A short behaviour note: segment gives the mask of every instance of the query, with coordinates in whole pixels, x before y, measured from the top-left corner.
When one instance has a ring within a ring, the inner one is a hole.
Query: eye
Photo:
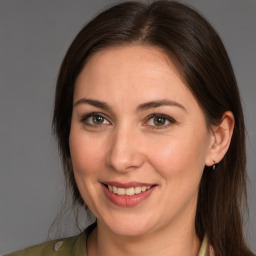
[[[104,116],[98,113],[91,113],[89,114],[84,117],[83,117],[81,121],[86,124],[89,125],[93,125],[97,126],[104,125],[109,125],[110,123]]]
[[[153,114],[151,115],[150,115],[146,123],[146,125],[152,126],[152,127],[157,129],[161,128],[165,128],[172,124],[174,124],[176,121],[172,118],[166,115],[162,114]]]
[[[159,126],[165,125],[166,121],[167,121],[166,118],[160,117],[154,117],[153,120],[154,125]]]

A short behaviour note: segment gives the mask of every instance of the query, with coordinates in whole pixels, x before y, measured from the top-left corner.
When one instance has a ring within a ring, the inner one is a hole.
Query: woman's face
[[[181,230],[189,226],[194,226],[195,215],[199,185],[206,160],[209,156],[209,150],[212,139],[212,134],[208,131],[203,113],[196,100],[181,79],[175,67],[162,51],[156,48],[140,46],[124,46],[103,50],[95,54],[88,62],[80,74],[76,82],[74,96],[74,102],[70,135],[70,148],[75,178],[80,192],[85,202],[97,218],[98,224],[119,235],[143,235],[161,229],[171,229]]]

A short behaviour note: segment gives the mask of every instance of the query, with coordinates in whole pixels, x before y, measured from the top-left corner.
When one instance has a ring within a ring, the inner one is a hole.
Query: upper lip
[[[134,181],[125,183],[114,181],[108,181],[104,182],[101,182],[105,185],[115,186],[121,188],[139,187],[142,186],[152,186],[156,184],[148,183],[140,182],[136,182]]]

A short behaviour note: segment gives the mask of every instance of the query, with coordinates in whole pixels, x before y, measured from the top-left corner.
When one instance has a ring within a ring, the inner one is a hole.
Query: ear
[[[214,163],[219,163],[223,158],[228,150],[231,140],[233,133],[234,126],[235,122],[233,114],[231,111],[226,111],[224,113],[220,124],[212,127],[212,132],[210,140],[209,148],[205,163],[205,165],[210,166],[214,165]]]

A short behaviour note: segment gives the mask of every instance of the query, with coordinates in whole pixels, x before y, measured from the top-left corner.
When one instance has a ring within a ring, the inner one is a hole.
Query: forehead
[[[116,85],[118,82],[118,89],[126,90],[125,88],[140,90],[141,89],[148,89],[154,85],[159,91],[168,84],[175,80],[175,84],[184,86],[181,76],[176,67],[164,51],[159,48],[147,46],[133,46],[129,45],[127,46],[113,47],[101,50],[91,56],[79,75],[76,82],[76,87],[82,87],[87,90],[96,89],[96,87],[106,88],[110,89],[111,85]]]
[[[135,46],[112,47],[101,51],[93,55],[80,73],[76,82],[74,96],[74,103],[78,101],[82,98],[92,99],[106,103],[117,111],[133,111],[141,104],[148,102],[167,100],[176,102],[184,107],[191,113],[202,113],[201,109],[196,99],[181,78],[177,69],[170,59],[162,50],[153,47]]]
[[[107,71],[108,68],[119,70],[121,68],[129,67],[130,69],[132,63],[134,68],[144,65],[151,67],[150,71],[156,71],[163,70],[163,65],[168,70],[173,72],[182,79],[180,75],[179,71],[174,63],[173,58],[170,58],[166,52],[162,48],[153,46],[141,45],[123,45],[119,46],[108,47],[103,49],[91,55],[88,59],[85,66],[84,65],[84,70],[92,67],[96,68],[97,66],[97,71]],[[97,65],[100,63],[102,65]],[[159,66],[160,62],[162,64]]]

